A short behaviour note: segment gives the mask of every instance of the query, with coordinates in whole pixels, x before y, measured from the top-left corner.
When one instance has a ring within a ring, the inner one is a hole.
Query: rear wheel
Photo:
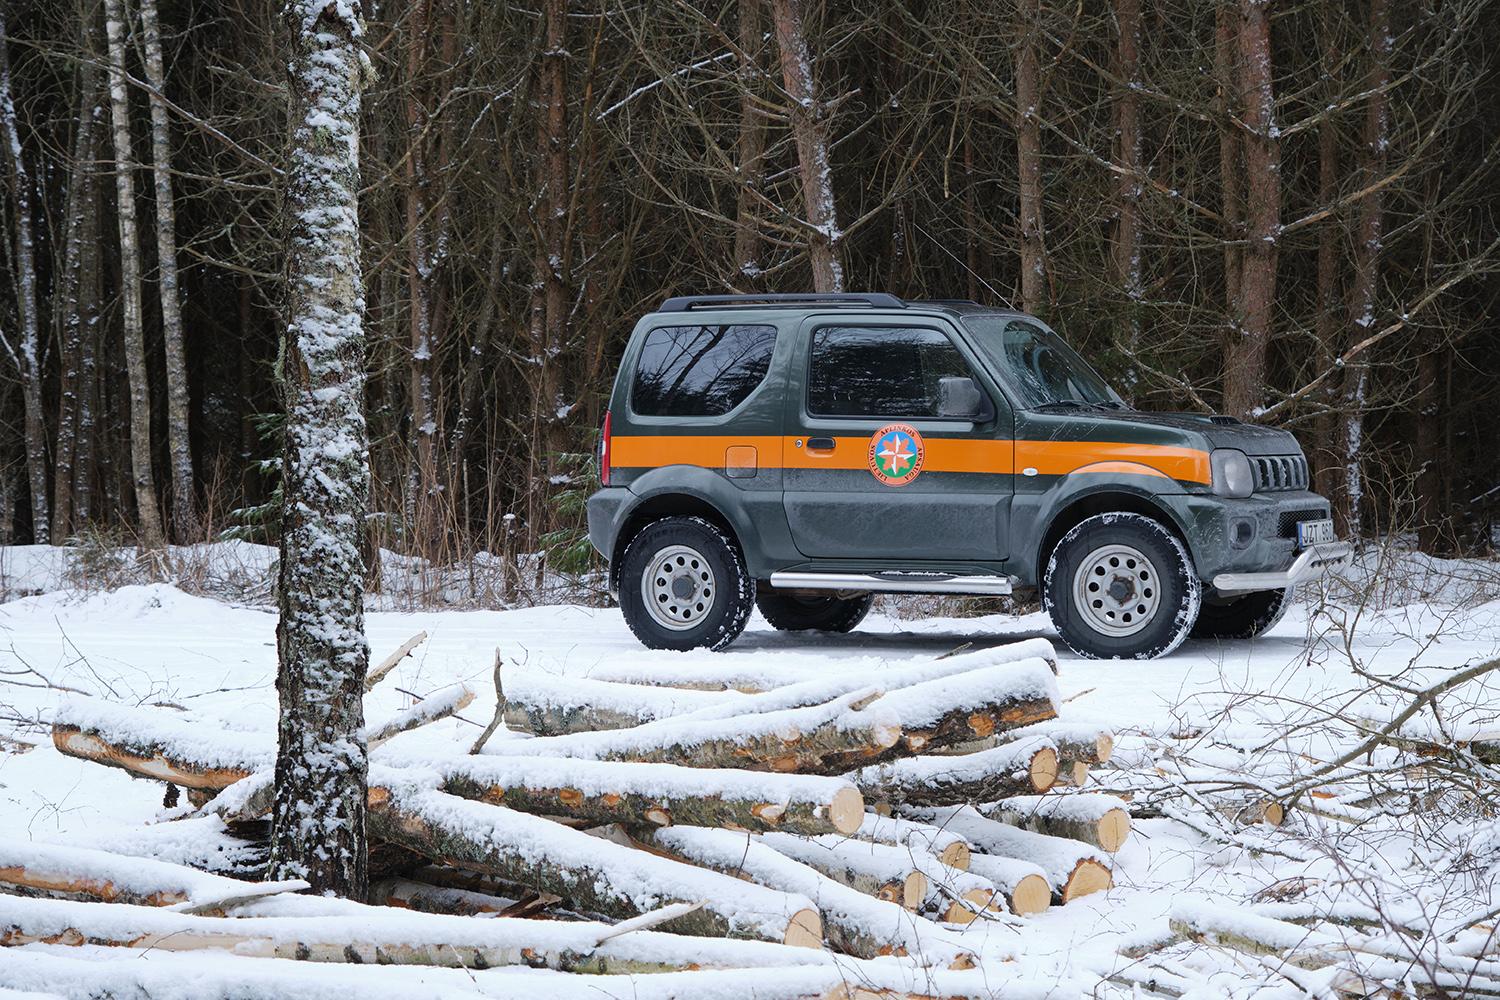
[[[638,639],[649,648],[679,650],[700,648],[721,649],[735,640],[744,629],[754,602],[754,588],[736,544],[720,528],[700,517],[668,517],[648,525],[625,547],[620,570],[620,601],[625,620]]]
[[[1109,513],[1088,518],[1067,532],[1051,553],[1043,580],[1043,603],[1066,645],[1088,658],[1156,658],[1172,651],[1187,637],[1199,613],[1201,585],[1182,542],[1159,522],[1136,513]]]
[[[873,602],[873,594],[864,594],[849,598],[830,596],[803,597],[791,594],[769,591],[760,593],[756,599],[757,606],[770,625],[781,631],[801,631],[814,630],[846,633],[854,629],[867,615]]]
[[[1205,596],[1192,636],[1199,639],[1248,639],[1261,635],[1279,622],[1284,616],[1293,596],[1293,588],[1251,593],[1231,598],[1223,598],[1212,595]]]

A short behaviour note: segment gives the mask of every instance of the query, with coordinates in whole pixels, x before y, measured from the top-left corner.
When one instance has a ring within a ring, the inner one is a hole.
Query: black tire
[[[1190,557],[1181,541],[1158,521],[1134,513],[1108,513],[1087,518],[1066,533],[1051,552],[1043,579],[1043,604],[1066,645],[1086,658],[1152,659],[1170,653],[1188,636],[1198,616],[1202,589]],[[1089,605],[1080,606],[1080,593]]]
[[[850,632],[866,617],[873,603],[873,594],[864,594],[850,598],[831,596],[804,597],[791,594],[769,591],[758,594],[755,603],[769,624],[780,631],[803,631],[814,630],[841,633]]]
[[[1254,592],[1232,598],[1219,598],[1215,595],[1205,595],[1196,624],[1191,633],[1193,638],[1221,640],[1254,638],[1269,630],[1283,618],[1292,601],[1293,588]]]
[[[720,650],[734,641],[743,631],[754,604],[754,586],[737,545],[721,528],[697,516],[666,517],[648,525],[630,541],[622,557],[619,580],[620,601],[625,620],[633,633],[648,648],[680,651],[701,648]],[[649,610],[647,602],[656,600],[657,611]],[[650,580],[644,579],[648,568],[654,572]]]

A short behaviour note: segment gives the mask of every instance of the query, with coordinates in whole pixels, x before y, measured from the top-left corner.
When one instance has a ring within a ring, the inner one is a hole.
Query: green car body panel
[[[854,308],[808,303],[725,306],[648,314],[637,323],[623,356],[609,404],[609,481],[588,502],[589,538],[610,564],[613,590],[624,546],[643,525],[672,514],[700,514],[727,529],[741,549],[748,572],[763,584],[776,572],[886,573],[899,572],[1006,577],[1017,591],[1038,587],[1051,549],[1063,532],[1087,516],[1115,511],[1143,514],[1167,525],[1185,544],[1200,579],[1211,582],[1218,574],[1284,570],[1296,556],[1295,521],[1327,517],[1327,501],[1306,489],[1306,462],[1292,434],[1221,417],[1141,412],[1127,409],[1027,407],[1012,375],[983,349],[967,320],[1040,322],[1023,314],[964,303],[912,303]],[[821,415],[809,411],[810,356],[816,331],[894,327],[946,338],[960,353],[984,398],[979,419]],[[642,416],[630,398],[645,339],[652,330],[697,325],[775,327],[775,343],[765,375],[737,407],[718,416]],[[1237,449],[1252,459],[1275,456],[1274,471],[1291,470],[1272,487],[1238,499],[1214,493],[1209,457],[1215,449]],[[892,424],[914,429],[923,447],[922,468],[901,485],[872,471],[874,435]]]

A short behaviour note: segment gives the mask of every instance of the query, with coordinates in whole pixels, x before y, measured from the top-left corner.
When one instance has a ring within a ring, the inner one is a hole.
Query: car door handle
[[[836,439],[832,437],[810,437],[807,441],[807,445],[810,450],[821,451],[831,451],[835,449],[836,445]]]

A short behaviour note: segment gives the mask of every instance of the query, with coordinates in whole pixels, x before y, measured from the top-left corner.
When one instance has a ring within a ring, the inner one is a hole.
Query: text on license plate
[[[1312,545],[1333,542],[1335,538],[1333,523],[1331,519],[1297,522],[1297,540],[1299,548],[1304,548]]]

